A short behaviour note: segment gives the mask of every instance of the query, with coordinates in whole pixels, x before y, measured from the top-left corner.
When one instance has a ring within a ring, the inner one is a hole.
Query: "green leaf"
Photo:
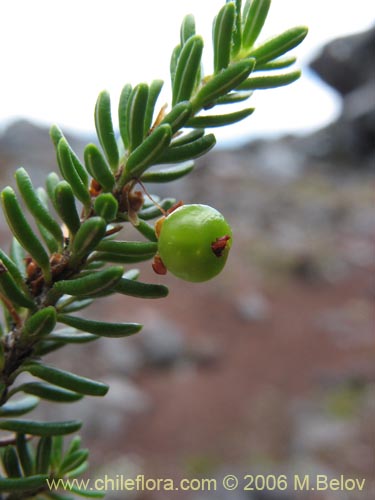
[[[93,303],[94,299],[83,299],[81,300],[74,300],[74,302],[70,302],[66,304],[58,302],[57,307],[58,311],[69,313],[78,311],[83,309],[87,307]]]
[[[129,140],[127,122],[127,111],[128,103],[130,96],[132,92],[132,87],[130,84],[126,84],[123,88],[120,97],[118,109],[118,114],[120,134],[124,145],[127,150],[129,147]]]
[[[192,101],[193,109],[197,110],[211,103],[216,99],[226,94],[239,86],[239,84],[245,80],[253,70],[255,64],[255,60],[250,58],[250,59],[243,60],[232,64],[227,68],[223,70],[218,74],[210,79],[199,91]]]
[[[269,11],[271,0],[254,0],[250,3],[250,7],[244,18],[243,32],[242,37],[242,44],[245,49],[250,49],[258,37],[263,27]]]
[[[61,218],[69,230],[73,236],[79,229],[81,225],[75,202],[73,191],[69,183],[65,181],[60,181],[57,185],[55,189],[55,193],[56,209]]]
[[[250,98],[253,94],[253,92],[234,92],[230,93],[225,96],[219,98],[215,101],[215,105],[223,105],[237,103],[242,102]]]
[[[190,119],[187,125],[193,127],[193,128],[198,127],[210,128],[211,127],[219,127],[232,124],[242,120],[250,115],[254,112],[254,108],[248,108],[236,112],[230,113],[223,115],[214,115],[200,116]]]
[[[163,213],[161,209],[166,210],[167,210],[173,206],[176,202],[177,201],[173,198],[166,198],[164,199],[158,203],[158,206],[151,206],[147,208],[141,210],[138,214],[139,218],[142,219],[147,220],[154,219],[155,217],[159,217],[164,214]]]
[[[135,150],[142,142],[145,136],[145,126],[146,112],[149,90],[147,84],[141,83],[134,87],[128,101],[127,110],[127,125],[129,142],[129,146],[128,148],[130,152]]]
[[[93,257],[94,258],[100,260],[98,261],[107,262],[121,264],[125,264],[142,262],[151,259],[155,254],[155,252],[151,253],[135,255],[124,255],[116,253],[106,252],[96,252]],[[112,293],[110,290],[108,294]]]
[[[172,102],[173,106],[179,102],[189,100],[195,87],[198,73],[199,73],[203,48],[203,39],[199,36],[196,35],[189,38],[189,39],[183,47],[179,56],[173,83],[173,98]]]
[[[111,267],[97,272],[92,272],[86,276],[68,280],[62,280],[55,283],[53,289],[61,293],[79,297],[83,297],[87,296],[90,297],[104,292],[113,288],[117,282],[121,279],[123,272],[123,268],[119,266],[115,267]]]
[[[80,449],[81,447],[82,442],[82,438],[81,437],[77,435],[78,436],[73,437],[69,444],[69,446],[66,453],[66,456]]]
[[[75,469],[67,473],[66,476],[70,478],[80,477],[87,471],[88,467],[88,462],[85,462]]]
[[[81,179],[84,184],[87,188],[89,179],[86,171],[79,159],[73,150],[67,142],[69,147],[70,153],[77,172]],[[56,150],[57,156],[57,161],[61,170],[61,166],[60,159],[58,153],[58,145],[61,139],[65,139],[66,140],[60,128],[55,125],[53,125],[50,130],[50,135]]]
[[[301,71],[297,70],[289,73],[266,76],[252,77],[243,82],[238,88],[240,90],[245,90],[268,89],[288,85],[296,81],[301,75]]]
[[[78,467],[88,459],[89,453],[87,449],[80,449],[66,455],[63,460],[59,468],[59,475],[64,476],[68,471],[74,470]]]
[[[169,113],[165,116],[161,122],[161,125],[165,124],[169,124],[172,130],[172,134],[173,134],[183,127],[183,126],[192,114],[192,104],[188,101],[183,101],[176,104]]]
[[[72,246],[72,256],[70,262],[71,266],[74,268],[79,265],[84,258],[91,252],[93,251],[105,235],[106,229],[106,221],[102,218],[97,216],[95,217],[91,217],[82,224],[76,234]]]
[[[31,298],[24,293],[24,292],[16,282],[11,274],[0,259],[0,289],[5,296],[14,304],[19,306],[34,309],[36,305]]]
[[[83,269],[83,273],[84,272],[88,270],[90,271],[93,270],[98,270],[104,267],[105,266],[105,262],[95,261],[91,260],[93,255],[95,255],[95,253],[92,253],[90,257],[90,262],[86,263],[82,269]],[[83,299],[86,300],[92,300],[90,299]]]
[[[62,237],[61,240],[57,240],[40,222],[36,222],[38,229],[48,248],[51,253],[56,253],[61,251],[63,243],[63,234],[61,229],[60,229]],[[36,193],[40,201],[48,212],[50,211],[48,204],[48,197],[46,191],[41,187],[36,189]]]
[[[41,268],[45,279],[48,284],[51,280],[51,274],[48,254],[47,253],[28,223],[19,204],[16,196],[12,188],[8,186],[2,191],[1,195],[4,213],[8,224],[12,232],[19,242]]]
[[[252,0],[246,0],[245,3],[243,10],[242,19],[242,25],[244,25],[245,21],[247,18],[251,4]]]
[[[75,343],[79,344],[84,343],[91,342],[99,338],[97,335],[93,335],[88,333],[79,333],[73,329],[69,334],[68,331],[63,330],[49,336],[49,340],[56,342],[60,342],[66,344],[71,343]]]
[[[150,86],[149,90],[146,108],[144,124],[144,136],[147,135],[152,125],[155,106],[158,98],[163,86],[164,82],[161,80],[153,80]]]
[[[193,15],[190,14],[185,16],[182,22],[180,30],[180,40],[181,46],[184,46],[189,39],[191,37],[195,35],[196,34],[195,25],[195,20]]]
[[[188,162],[168,168],[154,171],[149,171],[143,174],[141,178],[142,182],[155,183],[159,183],[170,182],[178,179],[186,175],[191,172],[194,168],[194,161],[188,161]]]
[[[144,237],[153,242],[157,242],[157,238],[155,232],[154,227],[149,225],[148,223],[140,219],[139,219],[138,223],[135,227]]]
[[[235,0],[235,18],[234,27],[232,35],[232,56],[235,57],[239,52],[242,46],[242,23],[241,10],[242,0]]]
[[[38,311],[30,317],[29,317],[25,323],[22,333],[23,338],[32,338],[36,340],[48,335],[56,326],[56,309],[52,306],[48,306]]]
[[[182,162],[196,158],[203,155],[213,148],[216,143],[215,135],[209,134],[198,139],[193,142],[188,143],[184,145],[171,147],[166,150],[158,159],[158,164],[171,163],[175,163]],[[191,121],[197,119],[193,118],[188,121],[188,127]]]
[[[56,125],[52,125],[50,129],[50,137],[54,146],[56,154],[56,157],[57,163],[60,169],[61,169],[60,160],[58,152],[58,144],[61,139],[65,137],[64,136],[60,128]]]
[[[171,141],[170,148],[184,145],[193,142],[198,139],[199,139],[203,136],[205,132],[204,129],[194,129],[194,130],[179,136]]]
[[[94,144],[90,144],[85,147],[84,154],[85,163],[93,178],[103,187],[105,191],[112,191],[115,183],[115,178],[112,172],[105,159],[98,148]]]
[[[288,57],[280,58],[263,64],[259,64],[257,63],[255,70],[256,71],[265,71],[279,69],[283,69],[288,67],[292,65],[296,62],[296,57],[290,56]]]
[[[171,56],[170,65],[170,69],[172,88],[174,83],[176,73],[178,60],[181,52],[181,45],[177,45],[173,50]]]
[[[18,284],[23,284],[23,278],[26,277],[26,267],[25,258],[26,256],[24,248],[23,248],[15,237],[12,238],[10,253],[10,257],[16,266],[22,278],[22,282],[16,277],[16,273],[13,273],[13,266],[9,266],[6,260],[2,260],[6,265],[11,273]]]
[[[34,466],[34,462],[30,447],[26,439],[25,434],[18,433],[16,437],[16,446],[19,459],[21,465],[25,476],[30,476],[33,474]]]
[[[60,128],[56,125],[52,125],[50,129],[50,137],[56,149],[57,147],[59,142],[64,136]]]
[[[63,455],[64,441],[64,437],[62,436],[53,436],[52,445],[51,460],[51,464],[54,469],[57,469],[61,462]]]
[[[0,417],[15,417],[20,416],[31,411],[38,405],[39,399],[35,397],[31,396],[17,401],[9,401],[0,408]]]
[[[137,323],[112,323],[89,320],[72,316],[62,314],[58,314],[58,319],[60,322],[66,324],[79,330],[82,330],[89,333],[105,337],[111,337],[113,338],[126,336],[134,334],[140,331],[143,326]]]
[[[91,203],[91,197],[87,187],[83,182],[76,168],[70,148],[66,140],[65,139],[61,139],[58,145],[58,152],[60,160],[60,166],[61,172],[64,178],[70,185],[72,189],[75,196],[80,200],[87,210],[89,210]]]
[[[120,186],[124,186],[126,182],[132,178],[139,178],[144,171],[152,164],[153,164],[160,155],[169,144],[171,139],[172,133],[170,125],[166,124],[157,127],[143,142],[136,150],[132,152],[128,159],[127,163],[120,180]]]
[[[255,57],[257,65],[266,63],[281,56],[296,47],[303,41],[307,34],[308,30],[306,27],[302,26],[290,29],[259,46],[248,53],[248,57]]]
[[[33,395],[43,399],[51,401],[64,403],[75,402],[82,399],[83,395],[75,392],[42,382],[30,382],[21,385],[18,389],[23,391],[24,393]]]
[[[21,470],[16,451],[15,447],[8,445],[4,450],[2,457],[3,466],[7,475],[11,478],[20,478],[22,475]]]
[[[36,223],[36,224],[41,235],[50,253],[57,253],[59,250],[58,244],[55,239],[40,223]]]
[[[59,177],[55,172],[51,172],[47,177],[46,182],[46,189],[48,196],[56,211],[58,212],[57,205],[56,206],[55,191],[57,186],[60,181]]]
[[[75,168],[83,184],[87,187],[88,187],[89,183],[89,179],[88,174],[85,168],[80,161],[78,157],[70,146],[68,142],[66,141],[68,145],[70,152],[71,158]]]
[[[135,297],[146,298],[162,298],[168,296],[168,288],[162,285],[154,284],[149,284],[136,281],[124,278],[122,278],[120,282],[114,287],[114,291],[126,295]]]
[[[70,434],[77,431],[82,427],[82,423],[76,420],[55,422],[38,422],[26,420],[6,420],[4,421],[0,421],[0,429],[20,433],[31,434],[37,436],[49,436]]]
[[[40,358],[65,346],[59,342],[54,342],[50,340],[44,340],[44,339],[39,342],[36,345],[33,351],[33,353],[36,357]]]
[[[42,436],[39,441],[37,448],[36,457],[36,472],[39,474],[44,474],[48,473],[50,467],[50,463],[52,448],[52,436]]]
[[[214,21],[213,28],[214,67],[214,72],[215,74],[219,73],[222,69],[227,68],[230,62],[232,39],[232,34],[234,29],[235,15],[235,4],[231,2],[224,5],[219,12]]]
[[[117,215],[118,209],[118,202],[116,198],[110,193],[103,193],[96,197],[94,204],[94,209],[96,214],[104,219],[108,222],[115,220]]]
[[[32,491],[41,488],[45,487],[48,475],[36,475],[27,477],[23,478],[0,478],[0,492],[23,492]]]
[[[99,141],[104,151],[110,166],[113,171],[117,171],[119,160],[119,154],[115,135],[112,122],[110,96],[107,91],[102,91],[98,97],[95,108],[95,125]]]
[[[128,255],[133,256],[144,254],[151,254],[157,252],[157,244],[149,242],[140,242],[136,241],[134,242],[113,240],[104,240],[98,245],[97,250],[106,252],[117,253],[124,255]]]
[[[38,222],[48,230],[54,237],[60,246],[62,246],[63,236],[60,226],[54,219],[39,198],[28,174],[24,168],[19,168],[16,172],[15,176],[17,182],[18,188],[27,207],[37,222]]]
[[[35,363],[31,363],[22,368],[23,370],[28,372],[32,375],[53,384],[66,389],[86,395],[99,396],[104,396],[109,389],[107,385],[87,378],[76,375],[72,373],[49,366]]]

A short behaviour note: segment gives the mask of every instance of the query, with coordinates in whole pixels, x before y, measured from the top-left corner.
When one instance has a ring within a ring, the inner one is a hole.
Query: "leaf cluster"
[[[78,431],[82,423],[76,421],[44,422],[17,418],[32,411],[41,399],[68,405],[86,396],[104,396],[109,388],[105,384],[44,364],[43,356],[71,344],[82,344],[103,337],[125,337],[137,333],[142,325],[133,322],[113,323],[88,319],[74,313],[82,311],[102,297],[118,294],[148,299],[165,297],[169,290],[163,285],[138,281],[139,271],[127,266],[153,258],[157,250],[157,239],[153,226],[148,221],[158,217],[175,203],[173,198],[144,197],[146,184],[171,182],[188,174],[194,169],[194,160],[211,150],[215,143],[215,135],[204,130],[238,122],[254,112],[252,106],[226,113],[206,111],[248,101],[254,90],[272,88],[292,83],[301,75],[298,70],[280,73],[295,62],[295,57],[285,56],[303,40],[307,32],[305,27],[293,28],[265,42],[256,44],[270,8],[270,0],[247,0],[243,8],[241,0],[225,2],[213,22],[213,66],[211,74],[205,75],[202,68],[203,38],[196,33],[193,15],[185,16],[181,26],[179,43],[172,52],[170,67],[172,90],[170,110],[157,104],[164,83],[160,80],[123,87],[118,106],[117,126],[114,124],[110,94],[106,91],[101,92],[96,102],[94,115],[98,144],[87,144],[81,160],[56,125],[51,128],[50,135],[55,149],[59,173],[49,173],[44,187],[35,187],[27,171],[20,167],[15,174],[17,191],[8,185],[1,192],[2,209],[13,238],[9,252],[0,249],[0,301],[3,307],[0,348],[0,429],[9,433],[0,443],[4,477],[0,477],[0,491],[8,494],[8,498],[64,498],[46,489],[46,478],[74,477],[82,473],[87,465],[88,451],[81,448],[79,438],[74,438],[64,450],[63,436]],[[140,232],[140,241],[118,239],[119,230],[130,223]],[[18,385],[18,376],[23,373],[29,374],[29,380]]]

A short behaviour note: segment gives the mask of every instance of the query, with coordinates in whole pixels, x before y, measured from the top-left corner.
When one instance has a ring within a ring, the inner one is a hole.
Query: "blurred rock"
[[[102,439],[107,439],[114,438],[119,435],[124,436],[131,419],[149,410],[151,404],[150,397],[128,379],[124,378],[111,377],[106,380],[100,379],[109,385],[110,389],[105,398],[85,397],[81,400],[73,404],[49,404],[44,402],[39,405],[33,414],[44,420],[68,420],[75,418],[86,422],[82,433],[84,437],[93,439],[100,435]]]
[[[299,400],[292,405],[293,413],[294,429],[292,443],[292,452],[297,468],[308,473],[308,468],[304,465],[300,468],[301,464],[316,460],[320,462],[320,471],[333,476],[339,471],[350,470],[355,477],[360,471],[363,476],[372,476],[373,467],[372,452],[374,440],[373,426],[374,410],[374,386],[363,381],[359,382],[354,379],[349,379],[344,384],[342,378],[336,384],[328,388],[323,384],[319,396],[305,401]],[[363,498],[372,498],[370,495]]]
[[[144,360],[138,345],[131,339],[123,339],[118,339],[100,339],[100,354],[102,363],[106,366],[110,366],[112,372],[121,375],[131,376],[136,374],[143,366]]]
[[[51,171],[57,170],[56,156],[54,147],[49,135],[49,130],[47,127],[38,125],[22,119],[10,123],[0,136],[0,162],[1,182],[14,182],[13,177],[13,173],[16,168],[23,166],[27,169],[36,185],[44,185],[46,175]],[[70,133],[66,133],[65,135],[69,143],[79,156],[83,151],[85,144],[94,139],[91,137],[79,137]]]
[[[293,437],[293,449],[296,454],[305,454],[308,456],[320,453],[324,450],[343,446],[354,438],[356,428],[353,422],[344,420],[341,421],[335,418],[330,418],[325,415],[314,413],[310,407],[309,412],[299,415]]]
[[[266,320],[270,314],[270,310],[268,302],[265,297],[261,294],[257,292],[253,292],[253,293],[239,297],[236,301],[235,305],[240,315],[240,317],[247,321],[253,321],[257,322]]]
[[[209,368],[213,366],[218,362],[222,355],[222,350],[217,343],[213,338],[203,337],[199,337],[189,349],[188,356],[191,363],[197,365],[201,368]]]
[[[374,51],[375,43],[375,28],[362,33],[344,37],[332,41],[325,46],[319,56],[311,62],[310,66],[320,77],[332,87],[336,89],[341,95],[346,96],[356,89],[375,79]]]
[[[316,146],[317,157],[322,155],[321,150],[326,157],[335,158],[339,161],[350,163],[352,167],[357,168],[362,166],[373,167],[375,160],[375,71],[374,59],[375,30],[372,29],[366,32],[335,40],[326,45],[322,52],[309,66],[326,82],[338,91],[343,97],[342,112],[337,121],[326,128],[312,135],[310,139],[318,146],[319,142],[325,146],[322,150]]]
[[[319,329],[328,334],[337,347],[341,349],[351,349],[361,347],[366,347],[371,348],[374,344],[373,319],[374,319],[373,308],[373,304],[366,300],[356,300],[347,302],[343,307],[322,311],[316,323]]]
[[[141,351],[146,366],[149,365],[157,367],[169,367],[182,359],[186,357],[187,351],[184,335],[180,326],[155,313],[151,311],[145,311],[144,320],[145,325],[141,335],[138,338]]]
[[[241,153],[246,156],[247,168],[254,169],[261,173],[263,177],[275,179],[279,182],[288,182],[296,177],[300,172],[305,163],[304,150],[298,147],[299,140],[292,136],[287,136],[272,141],[266,140],[259,140],[253,141],[242,149]]]

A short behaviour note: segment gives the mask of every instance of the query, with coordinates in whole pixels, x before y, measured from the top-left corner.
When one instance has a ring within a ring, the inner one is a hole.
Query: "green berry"
[[[187,281],[200,282],[208,280],[219,274],[225,265],[232,240],[232,232],[229,225],[220,212],[209,206],[198,204],[180,206],[166,217],[161,227],[159,236],[158,249],[160,257],[167,270],[176,276]]]

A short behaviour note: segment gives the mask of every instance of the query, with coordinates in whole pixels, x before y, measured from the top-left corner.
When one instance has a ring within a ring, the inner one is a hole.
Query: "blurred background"
[[[297,24],[309,25],[310,35],[296,51],[304,74],[299,82],[275,91],[259,91],[253,96],[256,113],[246,121],[218,132],[218,147],[198,162],[197,170],[187,178],[153,191],[189,202],[208,203],[223,212],[234,228],[234,245],[225,271],[214,281],[199,285],[184,283],[172,277],[157,277],[146,262],[140,278],[170,286],[169,298],[158,301],[143,301],[129,298],[103,299],[86,315],[100,319],[141,322],[146,326],[140,335],[124,340],[108,339],[51,355],[51,362],[84,375],[108,381],[112,388],[104,400],[89,399],[71,406],[43,406],[38,411],[43,418],[84,418],[84,442],[92,451],[92,466],[89,477],[119,474],[133,479],[138,473],[153,478],[209,477],[221,479],[225,474],[324,474],[368,479],[364,493],[328,492],[189,492],[108,493],[108,499],[262,500],[266,499],[365,500],[374,498],[375,341],[374,336],[374,196],[375,76],[374,11],[366,2],[274,0],[265,32],[265,37]],[[164,78],[167,90],[170,49],[178,42],[180,21],[189,11],[196,16],[198,30],[206,39],[206,72],[210,71],[210,25],[223,1],[133,2],[108,1],[54,2],[17,0],[1,4],[0,174],[1,184],[14,184],[13,173],[16,167],[25,166],[36,184],[43,184],[48,172],[57,168],[47,129],[53,123],[59,124],[78,153],[94,137],[93,106],[100,89],[108,88],[115,104],[123,83]],[[0,245],[7,249],[10,238],[2,216],[0,220]],[[129,229],[123,237],[134,237]]]

